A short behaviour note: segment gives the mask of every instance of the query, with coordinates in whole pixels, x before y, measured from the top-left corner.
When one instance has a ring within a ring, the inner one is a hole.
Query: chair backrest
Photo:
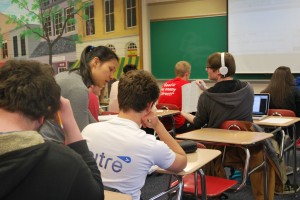
[[[253,131],[253,125],[252,123],[248,121],[232,120],[226,120],[228,121],[224,121],[221,125],[220,128],[223,129],[233,130],[244,131]]]
[[[157,105],[156,103],[156,108],[159,109],[174,110],[179,110],[179,107],[177,105],[165,103],[158,103]]]
[[[292,117],[296,117],[296,115],[292,110],[284,109],[269,109],[268,114],[270,116],[279,116]]]

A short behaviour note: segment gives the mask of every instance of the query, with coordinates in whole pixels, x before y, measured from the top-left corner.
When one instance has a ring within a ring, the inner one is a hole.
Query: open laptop
[[[253,120],[261,120],[267,117],[268,115],[269,106],[270,100],[270,94],[266,93],[263,93],[259,94],[254,94],[253,112],[252,113]]]

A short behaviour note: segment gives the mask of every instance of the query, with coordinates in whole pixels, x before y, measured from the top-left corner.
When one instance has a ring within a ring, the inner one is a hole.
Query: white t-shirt
[[[140,190],[143,186],[149,169],[154,165],[156,165],[164,169],[169,168],[175,160],[175,153],[163,142],[155,139],[153,135],[146,134],[136,123],[130,120],[117,117],[108,121],[95,123],[88,125],[82,132],[83,136],[87,141],[89,148],[93,153],[99,169],[101,171],[101,175],[104,185],[110,187],[117,189],[123,193],[131,195],[134,200],[139,200],[141,192]]]

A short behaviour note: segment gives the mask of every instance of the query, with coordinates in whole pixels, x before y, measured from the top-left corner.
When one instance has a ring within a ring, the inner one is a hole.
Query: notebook
[[[261,120],[268,116],[269,105],[270,101],[270,94],[266,93],[262,93],[260,94],[254,94],[253,112],[252,113],[253,120]]]

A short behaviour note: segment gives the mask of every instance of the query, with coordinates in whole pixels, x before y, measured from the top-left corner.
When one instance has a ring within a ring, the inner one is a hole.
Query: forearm
[[[161,141],[162,141],[169,146],[170,149],[176,153],[180,154],[185,156],[186,155],[184,151],[178,143],[170,134],[165,128],[161,122],[159,122],[159,123],[155,129],[155,130],[159,137]]]
[[[185,117],[184,118],[190,122],[190,123],[194,124],[194,120],[195,116],[189,113],[182,111],[181,110],[181,115]]]

